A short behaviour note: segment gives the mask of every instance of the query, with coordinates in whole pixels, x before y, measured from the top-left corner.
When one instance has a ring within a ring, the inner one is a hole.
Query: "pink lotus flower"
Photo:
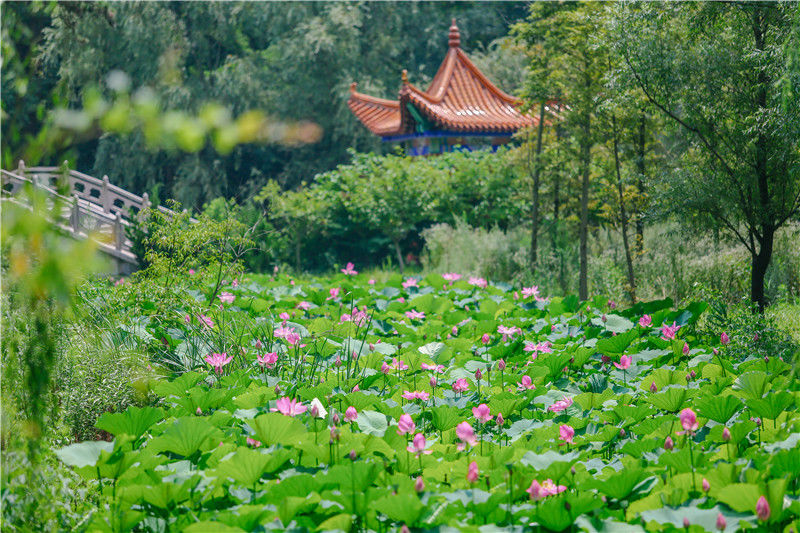
[[[193,269],[188,269],[188,273],[189,275],[193,275],[195,274],[195,270]]]
[[[345,421],[350,422],[354,422],[358,419],[358,414],[356,408],[352,406],[351,406],[346,409],[344,417]]]
[[[424,491],[425,487],[425,485],[422,477],[418,476],[416,479],[414,487],[416,492],[420,492]]]
[[[425,314],[424,312],[413,310],[409,310],[411,311],[406,311],[405,314],[409,319],[414,320],[416,319],[421,320],[425,319]]]
[[[679,435],[684,433],[691,434],[699,428],[697,420],[696,415],[693,410],[689,408],[685,408],[680,412],[679,416],[681,424],[685,432],[678,432]]]
[[[475,483],[478,479],[479,475],[479,471],[477,463],[473,460],[468,467],[467,480],[471,483]]]
[[[538,286],[532,286],[530,287],[523,287],[522,290],[522,294],[523,298],[531,298],[529,297],[538,298],[539,296],[539,291]]]
[[[416,427],[411,417],[407,414],[402,414],[398,422],[398,427],[397,434],[400,435],[409,434],[413,433]]]
[[[369,285],[374,285],[376,284],[376,280],[374,279],[370,279],[368,282]]]
[[[526,343],[524,350],[525,352],[534,352],[533,359],[537,358],[536,357],[536,352],[547,353],[552,353],[552,344],[548,341],[540,342],[536,344],[530,343]]]
[[[429,454],[433,453],[429,450],[426,450],[426,439],[422,433],[417,433],[413,438],[411,445],[407,446],[407,450],[412,453],[416,454],[418,456],[421,454]]]
[[[615,301],[609,299],[607,303],[608,307],[613,310],[614,309],[616,308],[617,304]]]
[[[529,376],[523,375],[520,382],[518,384],[518,390],[521,391],[527,390],[531,390],[535,389],[535,385],[533,385],[532,380]]]
[[[288,321],[291,317],[290,316],[287,312],[283,312],[279,314],[279,318],[284,321]]]
[[[458,450],[461,451],[466,447],[466,445],[474,446],[477,444],[477,440],[475,436],[474,430],[468,422],[464,421],[456,427],[456,434],[458,439],[463,442],[458,446]]]
[[[626,370],[631,366],[632,359],[630,356],[626,355],[622,355],[620,359],[620,363],[616,363],[615,361],[614,365],[619,369]]]
[[[190,324],[191,322],[191,316],[189,315],[185,315],[184,319],[186,324]]]
[[[645,314],[639,319],[638,323],[640,327],[644,328],[649,327],[652,323],[652,317],[649,315]]]
[[[214,323],[212,319],[210,317],[200,314],[199,316],[198,314],[198,319],[203,326],[207,329],[210,329],[214,327]]]
[[[386,375],[391,371],[391,367],[384,361],[381,366],[381,372],[385,375]]]
[[[402,393],[402,397],[407,400],[413,400],[420,399],[426,402],[429,398],[429,393],[422,391],[405,391]]]
[[[565,396],[562,400],[557,401],[547,408],[552,412],[559,412],[565,410],[573,404],[573,399]]]
[[[756,511],[759,521],[766,521],[770,518],[771,510],[768,502],[762,494],[759,498],[756,504]]]
[[[573,444],[573,439],[575,432],[574,428],[568,425],[559,425],[559,439],[564,441],[564,442],[569,444]]]
[[[257,362],[263,367],[271,368],[277,362],[278,358],[277,352],[268,352],[262,355],[257,355]]]
[[[561,485],[557,485],[550,479],[548,479],[541,484],[537,481],[533,480],[530,487],[526,490],[529,494],[531,500],[536,501],[545,498],[545,497],[558,494],[566,490],[566,486]]]
[[[261,442],[250,437],[246,437],[246,443],[248,446],[252,446],[257,448],[261,446],[262,444]]]
[[[454,392],[461,393],[466,392],[469,388],[468,381],[464,378],[459,378],[453,383],[452,388]]]
[[[419,287],[417,278],[407,278],[407,279],[403,281],[401,285],[405,289],[407,289],[413,287],[417,288]]]
[[[307,311],[311,308],[311,303],[306,301],[300,301],[296,306],[296,308]]]
[[[406,370],[410,367],[406,364],[401,360],[396,359],[398,358],[393,358],[391,366],[392,369],[399,370]]]
[[[488,344],[490,342],[491,338],[489,334],[488,333],[484,333],[481,338],[481,342],[484,344]]]
[[[529,495],[531,501],[537,501],[543,498],[544,496],[542,493],[541,486],[538,481],[534,479],[529,488],[525,490]]]
[[[278,411],[287,416],[295,416],[306,412],[307,408],[301,403],[288,397],[284,397],[276,400],[276,407],[270,409],[270,411],[274,412]]]
[[[340,270],[342,273],[346,275],[355,275],[359,273],[354,269],[354,265],[352,262],[348,262],[345,268]]]
[[[730,340],[728,335],[724,332],[722,332],[720,336],[720,340],[723,346],[729,344]]]
[[[482,423],[486,423],[493,418],[492,417],[489,407],[485,404],[481,404],[477,407],[472,408],[473,415]]]
[[[227,292],[221,292],[218,296],[218,297],[222,303],[230,304],[231,303],[235,300],[235,296],[231,293]]]
[[[453,284],[452,283],[460,279],[461,279],[461,275],[457,273],[445,273],[443,274],[442,275],[443,279],[450,282],[451,286]]]
[[[296,332],[293,327],[281,326],[276,328],[275,327],[273,334],[275,338],[285,339],[292,334]]]
[[[514,301],[519,299],[519,295],[518,291],[514,291],[513,294]]]
[[[295,345],[299,342],[301,338],[299,334],[293,332],[288,335],[287,335],[285,339],[289,345]]]
[[[206,356],[205,360],[209,365],[213,367],[218,374],[222,373],[222,368],[228,364],[232,361],[232,356],[228,356],[227,353],[213,353]]]
[[[435,373],[444,373],[444,368],[446,368],[442,365],[431,364],[425,363],[421,363],[421,368],[425,370],[429,370]]]
[[[326,300],[332,300],[338,298],[340,294],[341,290],[341,288],[336,287],[338,288],[330,288],[329,291],[329,297],[326,298]]]
[[[674,340],[678,331],[682,327],[677,325],[674,321],[672,326],[664,324],[661,327],[662,338],[665,340]]]
[[[469,280],[469,284],[481,288],[486,288],[488,284],[486,280],[487,279],[485,279],[481,277],[470,277]]]
[[[508,326],[499,325],[497,330],[499,334],[503,335],[503,340],[505,340],[509,337],[513,339],[514,335],[521,332],[520,328],[515,326],[507,327]]]

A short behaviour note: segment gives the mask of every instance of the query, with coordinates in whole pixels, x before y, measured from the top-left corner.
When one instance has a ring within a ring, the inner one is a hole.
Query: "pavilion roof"
[[[424,91],[410,83],[404,69],[398,100],[388,100],[367,95],[356,91],[356,84],[352,83],[348,105],[357,118],[373,133],[384,137],[412,133],[416,122],[408,108],[409,102],[428,121],[440,130],[465,133],[508,134],[537,123],[539,119],[518,111],[521,101],[503,92],[483,74],[460,47],[460,34],[454,19],[449,31],[449,49],[429,87]]]

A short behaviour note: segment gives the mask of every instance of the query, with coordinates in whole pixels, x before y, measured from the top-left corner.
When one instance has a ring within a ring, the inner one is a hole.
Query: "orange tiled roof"
[[[521,101],[507,94],[494,85],[470,60],[460,47],[460,35],[454,19],[449,31],[449,49],[429,88],[424,91],[409,83],[404,70],[402,77],[402,84],[397,101],[376,98],[356,91],[356,84],[352,83],[348,105],[357,118],[372,132],[382,137],[413,133],[414,123],[406,104],[411,103],[425,118],[441,130],[467,133],[508,134],[537,123],[537,118],[519,112]]]

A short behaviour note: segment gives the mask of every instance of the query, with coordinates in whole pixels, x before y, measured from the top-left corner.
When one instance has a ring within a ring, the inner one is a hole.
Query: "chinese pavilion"
[[[460,34],[454,18],[449,31],[449,50],[426,92],[409,82],[406,69],[402,71],[402,82],[398,100],[388,100],[356,92],[356,82],[351,84],[348,106],[357,118],[373,133],[380,136],[383,141],[405,142],[409,155],[423,155],[441,153],[458,147],[468,150],[481,145],[490,145],[493,150],[510,140],[511,136],[518,130],[538,123],[538,118],[519,112],[521,101],[503,92],[483,74],[460,47]]]

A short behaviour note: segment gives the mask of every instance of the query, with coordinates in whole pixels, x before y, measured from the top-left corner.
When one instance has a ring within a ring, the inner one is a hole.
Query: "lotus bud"
[[[282,391],[279,384],[276,384],[274,391],[277,397],[278,396],[282,396]]]
[[[480,380],[482,377],[482,373],[480,369],[478,369],[477,371],[476,369],[475,376],[476,380]]]
[[[604,323],[608,322],[607,321],[607,317],[604,313],[601,317],[601,321]]]
[[[457,326],[453,326],[451,330],[451,334],[454,336],[457,336],[458,334],[458,330]]]
[[[481,342],[484,344],[488,344],[489,343],[491,338],[489,334],[488,333],[484,333],[481,338]]]
[[[370,351],[374,351],[375,349],[375,345],[373,343],[369,343],[369,349]]]
[[[202,415],[202,410],[198,405],[196,412],[197,416]]]
[[[691,378],[694,379],[695,379],[697,374],[696,374],[695,370],[692,370],[690,373]]]
[[[720,531],[726,530],[727,524],[725,517],[721,514],[723,513],[718,513],[718,516],[716,520],[716,528]]]
[[[683,520],[683,527],[687,529],[689,528],[690,524],[689,519],[686,517],[684,517]]]
[[[340,417],[339,417],[338,413],[334,413],[332,417],[332,420],[334,425],[338,425],[340,421]]]
[[[760,496],[757,502],[756,507],[756,512],[759,520],[763,521],[767,521],[771,514],[771,510],[769,504],[764,496]]]
[[[725,427],[722,432],[722,438],[725,442],[729,442],[731,439],[731,434],[728,428],[726,427]]]
[[[571,474],[574,476],[576,474],[576,470],[574,466],[572,466],[570,470]]]
[[[335,361],[335,365],[338,367],[340,367],[342,365],[342,361],[340,355],[337,354]]]
[[[611,310],[615,309],[617,305],[615,301],[611,300],[608,300],[608,305]]]
[[[759,340],[759,335],[757,332],[754,336],[753,341],[756,342]]]
[[[624,428],[621,428],[619,432],[619,436],[620,438],[624,438],[626,436],[626,432]]]
[[[437,381],[435,376],[431,376],[429,382],[431,388],[435,388],[437,385]]]
[[[260,340],[261,339],[256,339],[255,344],[256,349],[261,349],[263,346]]]
[[[729,337],[726,332],[722,332],[720,336],[720,340],[722,345],[726,345],[729,344],[730,341]]]
[[[351,392],[359,392],[360,390],[360,389],[358,385],[355,385],[352,390]]]
[[[500,359],[497,364],[499,370],[503,371],[506,367],[506,361],[505,363],[504,359]]]
[[[764,357],[765,364],[766,363],[770,362],[769,361],[769,358],[766,354]]]
[[[353,461],[355,461],[357,457],[357,455],[354,449],[351,449],[350,453],[349,451],[349,458]]]
[[[683,355],[685,356],[689,354],[690,350],[688,343],[685,342],[683,347],[682,350]]]
[[[713,355],[717,355],[719,354],[719,350],[716,348],[712,348]]]
[[[757,426],[761,426],[761,421],[760,417],[751,418],[751,420],[755,422]]]
[[[702,483],[702,488],[704,492],[708,492],[710,489],[710,485],[709,481],[705,478],[703,478]]]
[[[498,427],[502,427],[504,424],[504,419],[502,415],[502,413],[498,413],[497,417],[496,418],[496,423]]]
[[[673,441],[669,435],[665,440],[664,445],[664,449],[669,451],[673,449],[674,445]]]
[[[607,364],[611,362],[611,358],[609,356],[605,355],[601,355],[601,361],[603,364]]]
[[[686,374],[685,378],[687,382],[691,381],[691,376],[690,374]]]
[[[410,530],[406,524],[403,524],[402,528],[401,526],[401,533],[410,533]]]
[[[659,390],[658,389],[654,381],[652,381],[650,387],[650,391],[651,393],[655,393]]]
[[[418,476],[415,483],[414,487],[417,492],[421,492],[425,490],[425,485],[422,477]]]

